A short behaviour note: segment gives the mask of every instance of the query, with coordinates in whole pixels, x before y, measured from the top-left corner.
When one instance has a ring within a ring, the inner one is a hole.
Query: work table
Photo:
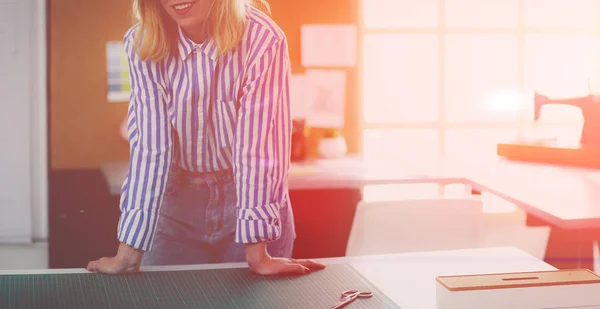
[[[377,160],[367,161],[357,156],[328,160],[320,160],[291,164],[289,180],[292,202],[299,214],[296,219],[299,232],[298,250],[308,252],[315,247],[314,241],[324,229],[331,230],[330,222],[342,222],[335,230],[339,234],[335,240],[322,244],[320,251],[337,246],[332,256],[341,254],[345,251],[344,241],[351,226],[356,205],[361,198],[361,189],[368,185],[387,184],[432,183],[442,187],[448,184],[463,184],[473,193],[487,192],[514,204],[525,211],[532,218],[552,227],[545,260],[562,268],[585,266],[592,269],[592,245],[600,236],[600,170],[511,161],[497,156],[462,158],[446,155],[433,158],[398,158],[392,161]],[[102,170],[113,194],[118,194],[127,170],[127,163],[114,163],[103,166]],[[315,217],[316,212],[321,216]]]
[[[540,271],[551,271],[555,268],[516,248],[508,247],[459,250],[420,252],[384,255],[360,256],[322,259],[317,259],[328,265],[345,263],[352,266],[366,279],[388,296],[393,301],[403,309],[436,309],[436,277],[446,275],[464,275]],[[246,263],[229,263],[227,264],[214,264],[179,266],[161,266],[143,267],[141,271],[184,271],[214,269],[225,269],[247,267]],[[63,274],[86,274],[85,269],[61,269],[0,271],[0,276],[15,275],[38,275],[41,279],[46,278],[50,275]],[[68,299],[78,298],[78,294],[59,295],[57,291],[57,298]],[[17,287],[18,282],[13,281],[8,287],[9,289]],[[295,293],[295,297],[302,297],[301,293]],[[0,298],[0,306],[4,300]]]
[[[488,192],[498,196],[546,220],[565,227],[600,227],[600,170],[567,167],[510,161],[500,157],[488,157],[469,160],[448,156],[440,156],[431,160],[425,159],[414,160],[402,159],[395,161],[367,161],[355,155],[339,159],[326,159],[292,163],[290,168],[289,185],[290,190],[311,189],[361,189],[367,185],[388,184],[433,183],[442,185],[456,183],[465,184],[480,192]],[[108,183],[111,194],[118,195],[127,171],[127,162],[118,162],[102,165],[102,171]]]
[[[292,162],[290,167],[288,183],[291,190],[304,189],[360,188],[366,185],[398,183],[459,183],[465,180],[461,177],[451,176],[439,162],[430,163],[420,160],[418,165],[413,162],[406,162],[392,165],[388,165],[383,162],[367,161],[358,156],[348,156],[340,159],[317,159],[304,162]],[[110,162],[103,165],[101,169],[110,189],[111,194],[118,195],[127,172],[128,162]]]

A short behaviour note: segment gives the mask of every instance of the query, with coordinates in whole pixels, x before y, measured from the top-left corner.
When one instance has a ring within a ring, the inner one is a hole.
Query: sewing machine
[[[568,146],[561,145],[555,140],[539,139],[520,139],[512,143],[501,143],[497,145],[497,155],[513,160],[565,165],[600,168],[600,98],[589,95],[589,96],[573,100],[552,100],[542,95],[536,93],[534,97],[534,121],[538,121],[540,117],[543,106],[553,104],[564,104],[574,106],[580,108],[582,112],[584,123],[578,145]]]

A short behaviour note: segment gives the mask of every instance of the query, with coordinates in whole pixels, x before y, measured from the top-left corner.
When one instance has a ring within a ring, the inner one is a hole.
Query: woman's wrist
[[[246,259],[251,268],[252,266],[258,265],[266,261],[270,258],[266,249],[266,242],[259,242],[261,243],[246,244]]]
[[[127,264],[138,264],[141,260],[143,256],[144,252],[144,251],[136,249],[133,247],[125,243],[121,242],[118,249],[117,256],[120,261]]]

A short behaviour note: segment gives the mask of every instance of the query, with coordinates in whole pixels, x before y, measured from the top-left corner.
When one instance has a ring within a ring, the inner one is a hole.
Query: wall
[[[270,0],[273,18],[285,32],[289,42],[289,52],[294,74],[303,73],[304,69],[301,64],[301,50],[300,29],[303,24],[358,24],[358,14],[359,0],[306,0],[300,1]],[[346,138],[350,152],[357,152],[359,148],[359,123],[358,77],[358,69],[352,68],[347,70],[347,99],[344,134]],[[317,128],[311,131],[311,143],[314,147],[310,155],[315,155],[315,144],[319,137],[323,135],[324,131]]]
[[[131,1],[117,0],[89,1],[55,0],[48,2],[50,33],[49,31],[50,125],[50,151],[51,169],[80,169],[97,168],[102,162],[127,158],[127,148],[125,142],[121,140],[118,134],[119,123],[125,115],[127,106],[123,104],[109,104],[106,100],[106,62],[105,58],[106,42],[122,40],[124,33],[132,23],[131,15]]]
[[[120,0],[86,1],[55,0],[49,1],[50,35],[50,62],[51,168],[56,169],[90,169],[97,168],[105,161],[128,160],[127,143],[120,138],[118,130],[120,121],[125,117],[127,105],[123,103],[113,104],[106,102],[105,53],[105,45],[106,41],[121,40],[125,32],[132,22],[130,15],[132,1]],[[294,73],[300,73],[304,70],[300,65],[300,26],[305,23],[356,23],[358,15],[357,10],[357,0],[306,0],[302,1],[270,0],[273,17],[288,36],[291,59]],[[357,71],[351,68],[348,72],[348,103],[345,122],[350,123],[344,131],[351,151],[358,150],[357,103]],[[315,130],[316,135],[320,134],[319,130]]]
[[[33,155],[31,139],[32,133],[32,116],[34,109],[35,92],[30,88],[35,80],[35,65],[31,61],[34,57],[34,49],[32,45],[34,0],[13,0],[3,2],[0,8],[0,69],[0,92],[2,96],[0,100],[0,106],[3,110],[0,114],[0,140],[3,146],[0,156],[0,219],[0,242],[30,242],[32,233],[32,161]]]
[[[47,19],[46,0],[33,0],[34,8],[32,11],[33,16],[32,59],[32,74],[35,78],[32,82],[33,86],[31,91],[33,101],[31,113],[32,128],[31,137],[31,149],[32,153],[31,160],[32,177],[31,181],[32,195],[32,236],[33,240],[45,240],[48,236],[48,134],[47,77]]]

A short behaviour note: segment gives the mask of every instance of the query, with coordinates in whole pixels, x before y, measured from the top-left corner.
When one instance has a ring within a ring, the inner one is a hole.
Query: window
[[[446,36],[445,61],[445,87],[446,121],[451,122],[499,122],[516,121],[518,112],[514,104],[519,104],[518,63],[518,44],[517,36],[513,34],[460,34]]]
[[[436,27],[439,23],[439,0],[421,0],[417,1],[411,0],[363,0],[363,12],[364,26],[367,28],[409,28]]]
[[[418,150],[456,153],[460,149],[464,149],[465,139],[491,135],[503,139],[539,134],[540,125],[562,128],[579,128],[582,123],[581,110],[568,106],[543,106],[541,120],[533,124],[533,93],[537,92],[553,97],[575,97],[600,92],[600,38],[598,29],[600,8],[597,0],[363,0],[363,47],[362,105],[363,151],[370,157],[389,157],[399,149],[408,149],[412,154]],[[415,132],[426,132],[428,146],[413,148],[398,143],[409,140],[416,141],[424,139],[422,135],[409,138]],[[497,140],[485,141],[488,150]],[[397,141],[394,147],[390,147],[389,140]]]
[[[445,0],[445,10],[446,26],[452,28],[515,28],[518,26],[519,8],[519,0]]]
[[[600,37],[599,0],[362,0],[361,32],[363,36],[362,75],[362,143],[364,156],[372,161],[395,160],[412,157],[426,160],[423,156],[445,153],[470,157],[491,156],[496,154],[496,144],[522,137],[550,137],[569,143],[579,139],[582,122],[581,110],[570,106],[543,106],[541,120],[533,122],[533,93],[537,91],[551,97],[572,97],[600,93]],[[383,199],[407,195],[412,192],[417,195],[433,194],[439,190],[428,186],[411,187],[377,186],[364,191],[370,198]],[[461,188],[455,188],[449,192],[460,192]]]
[[[598,59],[599,51],[597,37],[593,35],[579,34],[528,34],[525,38],[525,66],[524,70],[525,76],[525,88],[556,97],[566,97],[590,94],[590,83],[598,73]],[[531,107],[528,112],[528,116],[534,114]]]
[[[449,128],[446,132],[446,152],[453,155],[458,155],[475,159],[479,157],[488,158],[495,155],[497,144],[512,141],[517,137],[518,131],[516,127],[501,127],[499,128]]]
[[[438,38],[433,35],[390,35],[381,34],[366,37],[364,41],[365,68],[364,73],[364,102],[370,102],[364,104],[364,121],[372,123],[427,122],[433,122],[437,120],[439,93]]]
[[[364,131],[364,156],[367,161],[381,161],[392,162],[396,160],[420,158],[425,155],[434,156],[439,153],[438,140],[438,135],[435,129],[373,129]]]
[[[525,4],[525,19],[527,27],[538,28],[577,28],[592,29],[597,27],[598,15],[598,0],[522,0]]]

